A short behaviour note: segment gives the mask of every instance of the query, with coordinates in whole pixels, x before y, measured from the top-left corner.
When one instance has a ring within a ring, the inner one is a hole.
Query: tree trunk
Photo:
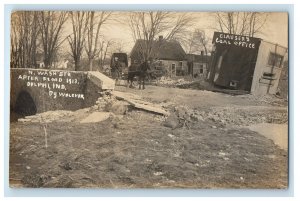
[[[76,58],[75,60],[74,58],[75,67],[75,71],[79,71],[80,65],[80,58]]]
[[[44,58],[45,56],[44,60],[44,64],[46,69],[49,69],[51,67],[51,63],[52,63],[49,55],[45,55]]]
[[[89,71],[92,71],[93,69],[93,59],[89,59]]]

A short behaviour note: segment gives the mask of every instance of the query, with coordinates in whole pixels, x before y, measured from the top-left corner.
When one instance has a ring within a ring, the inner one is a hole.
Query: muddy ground
[[[160,105],[172,113],[169,118],[129,107],[125,115],[112,115],[106,120],[101,122],[80,124],[79,120],[88,114],[92,113],[94,109],[88,109],[74,114],[67,114],[50,122],[11,122],[10,127],[10,186],[21,187],[89,187],[112,188],[228,188],[286,188],[288,184],[288,154],[286,150],[282,149],[271,140],[256,132],[248,130],[246,126],[258,123],[266,123],[287,124],[286,100],[264,97],[257,98],[249,95],[235,96],[206,91],[182,89],[171,89],[149,85],[146,90],[128,89],[124,87],[116,87],[120,91],[124,91],[140,95],[147,100]],[[47,148],[45,144],[45,131],[47,135]]]

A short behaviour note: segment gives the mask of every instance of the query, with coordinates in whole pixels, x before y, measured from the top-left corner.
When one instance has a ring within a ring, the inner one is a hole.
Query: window
[[[183,62],[181,60],[179,63],[179,67],[182,67],[183,66]]]
[[[200,68],[200,74],[203,74],[204,72],[203,65],[201,63]]]
[[[262,78],[264,79],[273,80],[277,79],[275,77],[275,74],[274,73],[270,73],[264,72]]]
[[[163,67],[163,62],[158,60],[156,60],[153,64],[155,69],[157,70],[161,70]]]
[[[238,81],[232,80],[231,82],[230,80],[229,86],[236,89],[238,84]]]
[[[262,76],[259,80],[260,83],[269,85],[273,86],[274,84],[274,80],[276,80],[276,74],[268,72],[264,72]]]
[[[179,73],[177,72],[176,71],[176,66],[173,62],[173,64],[171,64],[171,75],[176,75]]]
[[[175,70],[176,65],[174,63],[171,65],[173,71],[174,70]]]
[[[281,66],[283,60],[283,56],[279,55],[280,54],[276,54],[271,52],[269,56],[268,65],[277,67],[281,67]]]

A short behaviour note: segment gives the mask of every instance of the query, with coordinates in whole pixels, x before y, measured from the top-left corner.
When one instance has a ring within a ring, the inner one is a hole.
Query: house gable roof
[[[187,61],[190,62],[195,62],[206,63],[210,60],[211,56],[207,55],[203,55],[191,54],[187,54]]]
[[[174,40],[169,41],[162,39],[163,40],[154,41],[153,44],[153,48],[151,52],[150,57],[165,60],[175,60],[179,61],[187,59],[186,58],[186,54],[179,42]],[[145,40],[138,39],[140,40],[137,40],[131,52],[131,58],[139,60],[141,60],[141,58],[139,48],[147,46],[145,44]]]

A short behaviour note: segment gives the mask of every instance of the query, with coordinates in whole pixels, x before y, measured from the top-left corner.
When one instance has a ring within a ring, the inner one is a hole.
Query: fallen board
[[[141,100],[141,98],[136,95],[128,93],[121,92],[117,91],[114,91],[110,93],[115,96],[116,96],[116,98],[123,100],[127,102],[131,105],[137,108],[155,113],[161,114],[167,116],[169,116],[170,113],[166,111],[162,108],[159,106],[152,103]]]

